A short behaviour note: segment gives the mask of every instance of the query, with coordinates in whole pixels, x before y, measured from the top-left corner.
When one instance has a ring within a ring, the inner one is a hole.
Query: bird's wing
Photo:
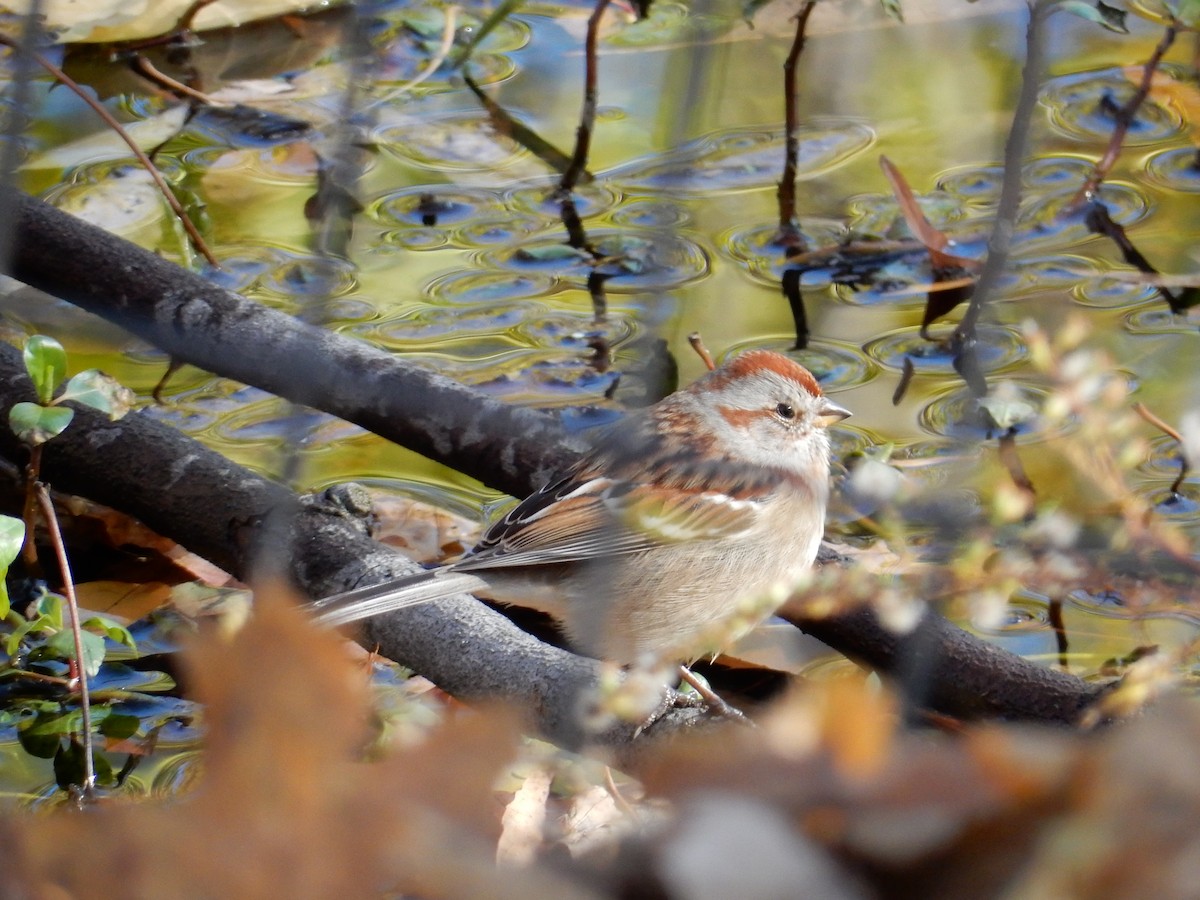
[[[617,482],[601,477],[584,479],[566,478],[533,494],[489,530],[479,545],[452,568],[464,572],[505,566],[561,563],[641,551],[668,544],[735,538],[755,526],[759,505],[753,498],[738,499],[716,490],[675,486],[670,491],[654,485]]]

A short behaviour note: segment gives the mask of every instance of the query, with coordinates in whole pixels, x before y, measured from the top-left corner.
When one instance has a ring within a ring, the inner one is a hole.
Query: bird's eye
[[[794,419],[796,415],[795,409],[791,405],[784,403],[779,403],[775,409],[776,414],[782,418],[788,420]]]

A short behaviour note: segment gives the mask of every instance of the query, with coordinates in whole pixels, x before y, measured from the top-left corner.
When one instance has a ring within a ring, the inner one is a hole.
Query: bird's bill
[[[826,427],[833,425],[852,415],[850,411],[828,399],[824,398],[821,406],[818,411],[817,421],[821,426]]]

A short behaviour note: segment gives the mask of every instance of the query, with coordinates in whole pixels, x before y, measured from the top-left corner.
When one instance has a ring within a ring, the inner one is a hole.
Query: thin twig
[[[1006,271],[1022,195],[1022,169],[1028,152],[1031,124],[1039,103],[1038,95],[1047,66],[1049,36],[1047,21],[1056,8],[1056,0],[1036,0],[1031,4],[1026,36],[1026,57],[1022,72],[1021,88],[1006,142],[1004,158],[1004,173],[995,221],[988,243],[988,254],[977,285],[956,332],[963,340],[973,336],[983,309]]]
[[[1142,78],[1135,92],[1116,113],[1114,129],[1104,154],[1094,167],[1092,173],[1073,198],[1070,208],[1076,208],[1092,199],[1118,159],[1125,137],[1138,109],[1148,96],[1152,86],[1153,76],[1164,55],[1174,42],[1178,32],[1176,24],[1172,19],[1154,51],[1143,68]]]
[[[678,670],[681,680],[693,688],[706,703],[711,712],[734,721],[751,726],[754,724],[742,711],[724,701],[704,680],[694,674],[685,666],[679,666]]]
[[[795,185],[799,147],[796,77],[796,67],[805,43],[806,24],[815,5],[815,0],[807,0],[796,17],[797,24],[792,45],[784,64],[785,134],[785,163],[777,191],[779,206],[779,229],[776,239],[794,252],[804,252],[807,248],[797,222]]]
[[[44,484],[40,482],[36,485],[37,498],[46,522],[59,565],[74,642],[82,724],[82,740],[84,755],[84,783],[81,787],[85,797],[94,789],[95,783],[89,690],[88,679],[78,607],[70,567],[58,522],[49,493]]]
[[[132,64],[139,73],[148,79],[156,82],[177,94],[187,97],[207,106],[216,105],[210,96],[165,74],[154,65],[149,58],[137,52],[132,59]]]
[[[108,110],[57,66],[37,51],[23,47],[10,37],[0,34],[0,43],[29,56],[61,83],[82,99],[108,126],[114,130],[150,174],[174,213],[178,217],[197,251],[201,253],[212,266],[219,269],[220,265],[162,176],[149,158]]]
[[[564,174],[560,184],[560,192],[567,193],[573,191],[581,175],[585,170],[590,152],[590,143],[595,124],[597,97],[597,44],[600,21],[611,0],[597,0],[595,8],[588,21],[585,45],[585,73],[584,100],[576,135],[576,143],[569,168]]]
[[[714,359],[706,346],[700,333],[698,332],[693,332],[688,335],[688,342],[692,348],[702,360],[709,371],[715,370],[716,366]]]
[[[1190,469],[1184,436],[1179,431],[1154,413],[1144,404],[1140,402],[1135,402],[1132,407],[1135,413],[1148,423],[1157,428],[1177,442],[1180,448],[1180,454],[1181,470],[1170,488],[1171,494],[1178,494],[1183,481],[1190,475]]]

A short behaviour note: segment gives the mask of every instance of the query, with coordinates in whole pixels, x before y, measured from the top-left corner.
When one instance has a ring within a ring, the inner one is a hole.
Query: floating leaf
[[[114,421],[121,418],[129,412],[135,400],[135,393],[111,377],[96,369],[89,369],[75,375],[69,380],[58,402],[70,400],[92,408],[108,416]]]
[[[66,376],[67,359],[65,349],[56,339],[42,335],[34,335],[26,342],[24,350],[24,365],[34,385],[35,392],[41,404],[46,405],[53,401],[55,389]]]
[[[82,623],[81,627],[86,630],[97,634],[122,644],[137,652],[136,642],[128,629],[113,620],[100,616],[93,616]]]
[[[54,757],[53,765],[56,782],[60,788],[66,789],[84,784],[86,779],[85,748],[78,739],[74,738],[59,748]],[[113,784],[114,774],[110,764],[104,757],[93,754],[93,771],[97,784]]]
[[[1058,7],[1065,11],[1086,20],[1100,25],[1107,30],[1123,34],[1129,34],[1125,23],[1127,12],[1123,10],[1108,5],[1099,0],[1092,4],[1082,0],[1062,0]]]
[[[43,718],[39,716],[29,721],[29,724],[18,728],[17,734],[18,740],[22,748],[33,757],[43,759],[51,759],[57,754],[61,745],[61,731],[48,732],[40,730],[39,724]]]
[[[106,652],[104,637],[89,631],[83,631],[81,635],[83,656],[81,665],[88,676],[94,676],[99,670]],[[73,634],[65,629],[53,635],[45,644],[46,649],[65,659],[75,659],[75,644]]]
[[[63,432],[73,419],[74,411],[64,407],[47,407],[34,403],[22,402],[14,405],[10,411],[9,422],[11,428],[21,441],[32,446],[41,444]]]
[[[114,713],[109,713],[100,723],[98,729],[101,734],[108,738],[116,740],[125,740],[136,734],[140,725],[138,716]]]

